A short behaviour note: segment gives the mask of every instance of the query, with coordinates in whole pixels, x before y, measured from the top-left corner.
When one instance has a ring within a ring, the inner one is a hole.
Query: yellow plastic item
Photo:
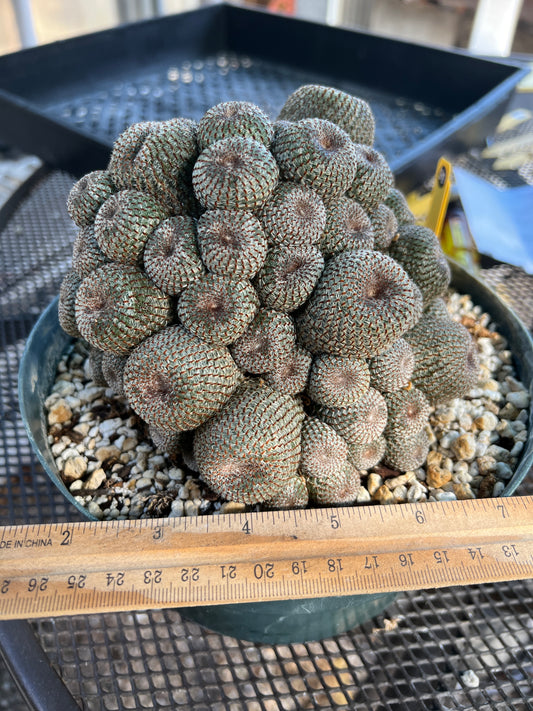
[[[430,192],[422,194],[415,191],[409,194],[406,198],[410,209],[415,217],[417,223],[425,225],[434,231],[436,235],[440,237],[449,202],[451,186],[453,181],[452,166],[445,158],[441,157],[437,165],[433,187]]]
[[[425,226],[433,230],[438,237],[440,237],[449,203],[450,193],[453,177],[451,164],[444,158],[440,158],[436,171],[434,185],[430,194],[431,198],[427,215],[425,221]]]
[[[432,230],[437,236],[445,253],[470,271],[475,273],[479,271],[479,257],[477,247],[469,229],[467,221],[461,208],[457,206],[450,206],[450,199],[451,191],[454,181],[452,164],[446,159],[441,156],[436,167],[434,183],[430,192],[422,194],[416,192],[410,193],[407,197],[408,204],[418,224],[424,225]]]

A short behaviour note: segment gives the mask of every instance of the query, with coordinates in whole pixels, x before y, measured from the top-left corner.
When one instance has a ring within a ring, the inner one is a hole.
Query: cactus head
[[[422,298],[419,290],[400,265],[388,256],[374,251],[360,250],[343,252],[330,259],[298,322],[298,331],[301,342],[313,353],[323,352],[354,357],[371,357],[386,350],[416,323],[422,311]]]

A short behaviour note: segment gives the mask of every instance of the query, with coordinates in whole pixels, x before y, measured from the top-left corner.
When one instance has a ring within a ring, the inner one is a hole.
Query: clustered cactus
[[[89,173],[73,186],[67,208],[78,229],[71,272],[65,277],[60,293],[59,320],[66,333],[89,341],[96,370],[147,424],[154,443],[174,457],[184,446],[204,481],[222,498],[277,507],[354,503],[360,486],[360,473],[381,462],[402,472],[422,465],[428,453],[427,423],[431,405],[466,393],[477,380],[478,358],[470,334],[449,317],[442,298],[449,284],[450,270],[434,233],[416,223],[384,157],[373,148],[374,120],[367,102],[330,87],[307,85],[292,93],[275,122],[253,103],[230,101],[210,108],[198,123],[183,118],[132,125],[116,140],[107,169]]]

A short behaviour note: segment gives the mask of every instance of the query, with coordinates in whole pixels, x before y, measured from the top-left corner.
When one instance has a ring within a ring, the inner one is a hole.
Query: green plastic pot
[[[271,644],[290,643],[324,639],[356,627],[382,611],[396,598],[398,593],[377,593],[356,595],[297,600],[203,606],[180,610],[182,616],[220,633],[252,641]],[[59,325],[56,298],[42,314],[32,330],[26,344],[19,371],[19,399],[22,416],[30,442],[46,473],[67,499],[88,519],[95,519],[75,499],[61,479],[47,441],[47,424],[43,404],[53,385],[59,360],[71,344],[72,339],[64,333]],[[519,377],[528,387],[530,395],[533,384],[533,342],[528,331],[516,315],[499,297],[495,292],[458,265],[451,263],[453,275],[452,286],[461,293],[470,294],[474,302],[490,314],[509,342],[509,346],[515,357]],[[517,469],[503,492],[504,497],[513,494],[528,473],[533,463],[533,427],[530,413],[528,436]]]

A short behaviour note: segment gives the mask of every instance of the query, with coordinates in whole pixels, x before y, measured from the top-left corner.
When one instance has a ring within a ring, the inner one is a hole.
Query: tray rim
[[[262,9],[240,7],[228,2],[221,2],[211,6],[119,26],[58,41],[0,56],[0,77],[5,67],[21,58],[36,64],[66,49],[92,47],[95,42],[113,38],[139,36],[147,28],[155,29],[163,22],[179,23],[199,18],[206,22],[218,17],[222,31],[220,38],[225,46],[231,45],[232,28],[236,22],[248,20],[282,28],[320,33],[339,38],[360,38],[382,47],[393,48],[401,52],[429,52],[431,57],[461,58],[478,67],[495,67],[499,71],[509,70],[507,77],[493,86],[489,91],[460,111],[449,121],[397,157],[390,159],[389,163],[399,182],[399,187],[406,191],[419,182],[421,175],[430,176],[440,153],[438,149],[442,144],[465,145],[456,139],[460,133],[466,131],[474,141],[479,131],[470,130],[481,121],[494,125],[503,109],[502,103],[508,99],[518,82],[529,72],[520,62],[475,56],[460,48],[442,48],[423,43],[414,43],[359,29],[326,26],[317,22],[269,12]],[[0,130],[7,134],[7,139],[37,154],[50,165],[68,170],[77,176],[107,164],[111,145],[86,130],[79,129],[58,117],[53,118],[45,113],[42,105],[19,92],[4,88],[0,80],[0,115],[4,117],[0,124]],[[27,126],[39,127],[39,136],[28,135]],[[269,57],[270,62],[282,64],[279,60]]]

